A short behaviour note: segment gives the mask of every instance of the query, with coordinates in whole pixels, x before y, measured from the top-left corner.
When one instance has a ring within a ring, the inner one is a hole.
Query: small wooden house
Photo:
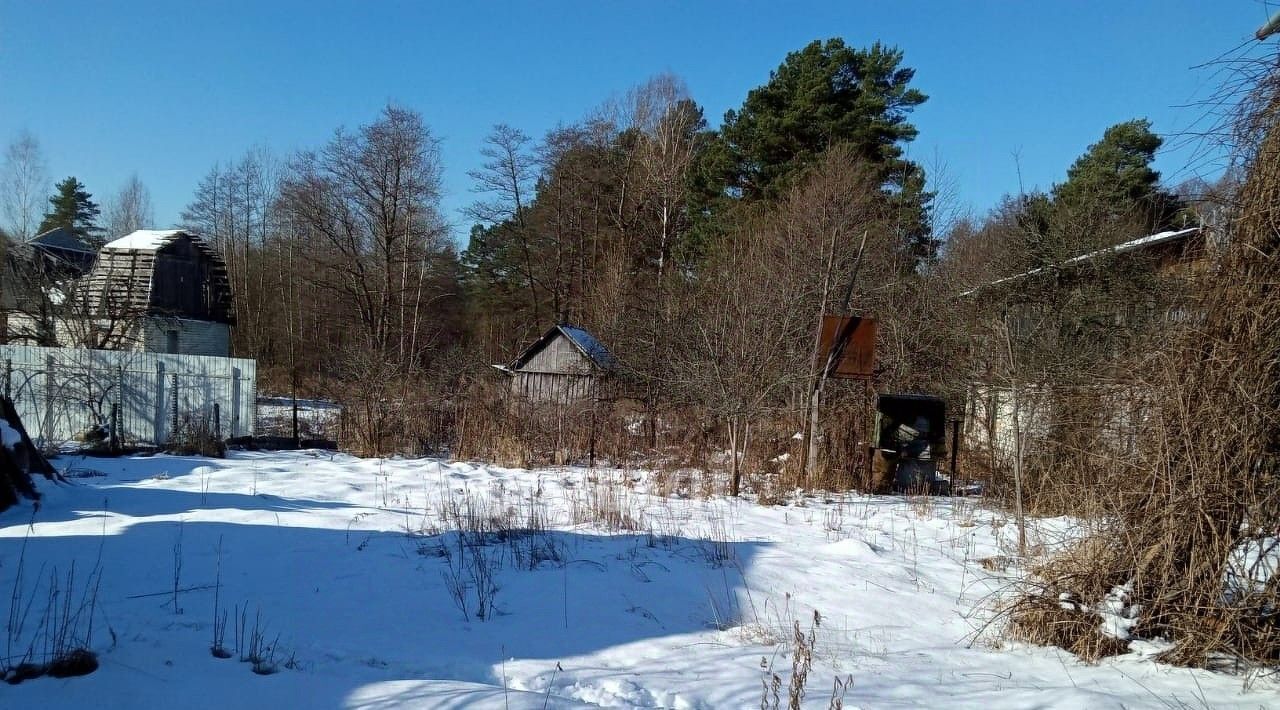
[[[64,227],[59,227],[40,234],[30,239],[26,244],[30,251],[30,258],[45,272],[56,277],[65,277],[78,278],[89,272],[96,258],[94,248],[72,230]]]
[[[1097,277],[1100,269],[1138,266],[1169,288],[1167,292],[1153,291],[1145,302],[1118,301],[1105,310],[1090,314],[1092,322],[1131,328],[1162,328],[1165,324],[1196,317],[1170,296],[1198,279],[1211,276],[1218,247],[1207,228],[1193,227],[1156,233],[1073,257],[1055,265],[999,279],[960,294],[961,299],[997,298],[1008,303],[1008,326],[1014,335],[1040,320],[1037,303],[1025,303],[1027,292],[1037,292],[1046,286],[1068,292]],[[996,373],[1007,359],[1006,342],[975,336],[971,345],[985,366],[969,382],[964,421],[966,446],[1007,458],[1015,455],[1015,430],[1026,443],[1047,438],[1053,421],[1054,387],[1042,382],[1023,382],[1016,428],[1014,424],[1014,398],[1005,378]],[[1144,415],[1132,405],[1144,398],[1139,384],[1132,387],[1091,388],[1098,402],[1096,424],[1102,432],[1099,440],[1128,447],[1127,434]]]
[[[599,400],[604,396],[603,380],[615,371],[618,362],[604,345],[585,329],[573,325],[561,324],[552,328],[522,352],[508,366],[494,366],[510,376],[512,394],[533,404],[567,404]]]
[[[230,328],[233,323],[232,296],[225,265],[212,247],[201,236],[182,230],[140,230],[104,245],[80,292],[85,312],[97,331],[104,335],[97,347],[177,354],[228,356],[230,352]]]
[[[24,242],[6,242],[0,245],[0,344],[7,343],[48,346],[58,345],[63,323],[59,322],[68,294],[74,291],[76,280],[88,272],[95,260],[94,249],[70,229],[55,228]]]

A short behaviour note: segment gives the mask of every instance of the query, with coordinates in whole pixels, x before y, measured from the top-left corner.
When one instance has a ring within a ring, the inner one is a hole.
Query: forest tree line
[[[1170,190],[1150,166],[1162,140],[1140,118],[1108,128],[1047,192],[1013,194],[986,215],[959,215],[941,165],[931,177],[909,151],[917,133],[910,116],[926,100],[900,50],[877,43],[860,49],[831,38],[795,51],[714,128],[678,76],[660,74],[607,100],[584,116],[535,137],[514,125],[495,125],[481,147],[464,249],[442,209],[440,144],[423,115],[402,105],[387,105],[363,126],[338,129],[328,142],[288,156],[257,147],[209,169],[182,214],[180,224],[212,240],[226,263],[235,296],[234,356],[257,359],[261,392],[334,398],[346,405],[350,423],[343,444],[370,453],[458,447],[460,410],[502,389],[490,364],[506,362],[554,323],[575,323],[594,333],[620,360],[626,395],[627,448],[649,449],[696,440],[703,454],[729,446],[733,459],[762,470],[806,426],[815,388],[825,385],[814,447],[798,453],[809,475],[851,476],[861,469],[869,396],[876,391],[930,392],[961,407],[976,364],[973,340],[1007,308],[991,299],[960,299],[959,294],[1002,277],[1051,266],[1083,252],[1204,219],[1206,185]],[[97,242],[154,223],[146,187],[134,177],[100,209],[82,183],[68,177],[44,203],[37,141],[27,134],[10,144],[4,167],[3,209],[10,238],[20,240],[51,226],[67,226]],[[822,314],[870,315],[880,323],[876,373],[872,383],[822,382],[814,335]],[[1075,349],[1026,347],[1026,363],[1096,376],[1103,349],[1088,331],[1075,328]],[[1078,297],[1042,328],[1058,335],[1073,332],[1067,320],[1091,316]],[[1125,275],[1098,283],[1094,297],[1117,300],[1138,282]]]

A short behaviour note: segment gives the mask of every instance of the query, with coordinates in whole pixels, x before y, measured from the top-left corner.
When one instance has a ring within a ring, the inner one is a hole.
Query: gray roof
[[[508,372],[521,369],[529,360],[543,349],[556,337],[562,335],[597,367],[603,370],[610,370],[617,366],[617,360],[601,342],[585,329],[574,325],[560,324],[549,330],[541,337],[519,354],[506,370]]]
[[[604,345],[585,329],[572,325],[562,324],[556,327],[568,338],[590,359],[599,367],[603,369],[610,369],[616,365],[617,361]]]
[[[83,240],[71,230],[64,227],[58,227],[31,238],[28,243],[67,251],[87,253],[91,255],[95,253],[94,248]]]

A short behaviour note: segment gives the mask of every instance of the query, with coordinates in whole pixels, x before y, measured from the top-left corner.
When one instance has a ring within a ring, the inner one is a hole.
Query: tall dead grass
[[[1248,177],[1240,195],[1240,211],[1218,272],[1203,277],[1197,317],[1152,349],[1135,369],[1154,398],[1141,424],[1133,458],[1116,462],[1104,485],[1081,491],[1092,503],[1104,527],[1081,546],[1040,569],[1041,592],[1025,597],[1012,611],[1013,628],[1024,637],[1097,655],[1108,645],[1094,638],[1097,617],[1091,613],[1117,585],[1131,585],[1131,598],[1140,610],[1135,631],[1144,637],[1163,637],[1173,642],[1163,659],[1189,665],[1275,666],[1280,660],[1280,573],[1249,554],[1280,537],[1280,125],[1280,101],[1275,73],[1258,90],[1264,98],[1244,123],[1261,137],[1248,161]],[[1075,599],[1085,618],[1065,618],[1057,598]],[[1238,574],[1240,565],[1251,566],[1250,574]]]

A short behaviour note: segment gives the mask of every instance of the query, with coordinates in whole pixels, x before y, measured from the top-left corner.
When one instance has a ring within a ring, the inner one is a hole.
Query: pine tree
[[[1159,173],[1151,165],[1163,139],[1151,131],[1150,122],[1143,118],[1113,125],[1070,166],[1065,181],[1054,186],[1049,193],[1038,192],[1020,197],[1015,210],[1024,261],[1018,265],[1023,270],[1052,266],[1074,257],[1141,236],[1182,226],[1185,204],[1178,197],[1161,186]]]
[[[1108,127],[1100,141],[1089,146],[1086,152],[1076,160],[1067,173],[1067,180],[1052,189],[1057,221],[1063,226],[1087,227],[1095,233],[1105,232],[1110,226],[1143,232],[1153,232],[1178,226],[1178,216],[1184,205],[1177,197],[1160,187],[1160,173],[1150,167],[1163,140],[1152,131],[1147,119],[1135,119]],[[1117,238],[1138,235],[1116,234]]]
[[[788,55],[765,84],[750,91],[740,110],[727,112],[719,132],[706,141],[694,170],[693,213],[702,217],[694,230],[699,233],[714,231],[713,213],[722,212],[726,201],[778,198],[826,151],[836,146],[852,146],[856,157],[879,170],[886,198],[897,217],[897,235],[909,266],[936,253],[937,243],[931,236],[929,205],[933,196],[925,190],[925,175],[920,165],[904,158],[904,145],[916,138],[917,130],[907,119],[912,109],[928,100],[925,94],[910,86],[915,71],[902,66],[902,51],[876,43],[867,49],[851,48],[838,38],[814,42]]]
[[[875,43],[868,49],[853,49],[836,37],[825,42],[815,41],[799,51],[790,53],[765,84],[750,91],[740,110],[727,112],[721,134],[735,162],[732,183],[747,196],[771,194],[799,169],[811,164],[818,154],[835,144],[851,144],[862,158],[893,173],[901,166],[902,144],[914,139],[918,130],[905,119],[911,110],[928,99],[922,92],[909,86],[915,71],[901,66],[902,51]]]
[[[50,210],[44,217],[38,229],[38,234],[52,229],[65,228],[91,243],[97,243],[102,229],[95,223],[100,213],[100,207],[92,200],[92,196],[75,177],[69,177],[55,185],[56,193],[49,198]]]

